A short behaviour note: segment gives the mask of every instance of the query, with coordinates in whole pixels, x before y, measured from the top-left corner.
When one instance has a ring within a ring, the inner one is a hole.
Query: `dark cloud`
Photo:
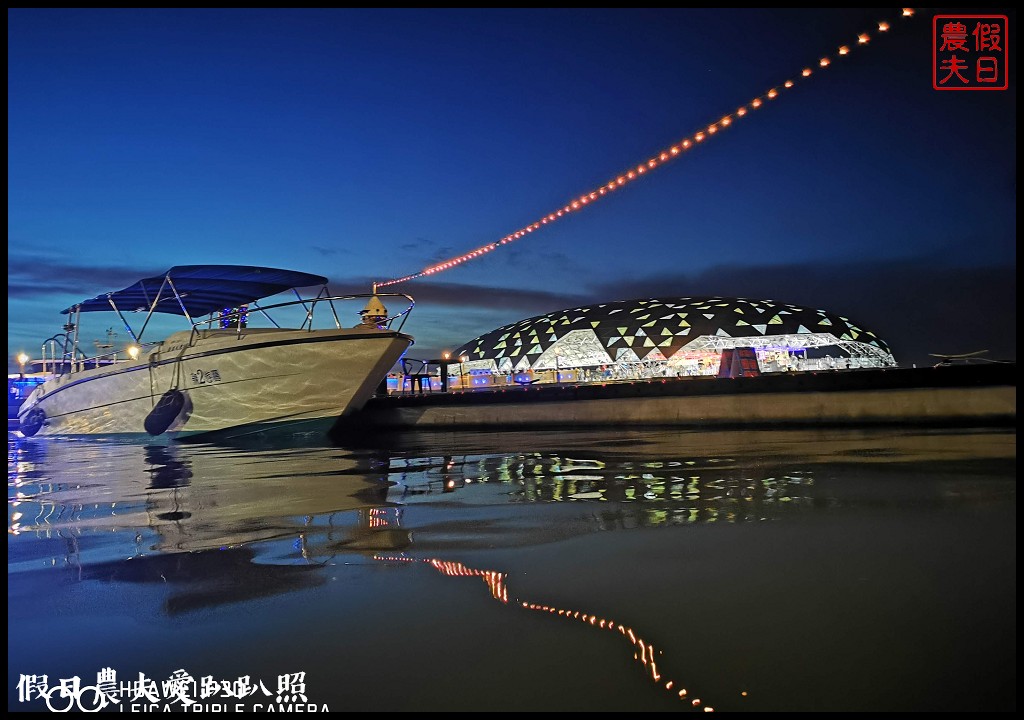
[[[694,275],[659,275],[588,287],[588,294],[600,299],[625,299],[663,295],[715,295],[775,300],[827,310],[849,318],[876,332],[887,341],[900,365],[933,363],[930,353],[962,353],[988,349],[988,358],[1014,361],[1016,354],[1016,269],[1003,266],[958,267],[928,259],[880,263],[867,262],[848,264],[801,264],[761,267],[719,267]]]
[[[555,251],[547,251],[527,250],[520,248],[515,248],[504,256],[506,264],[512,267],[542,267],[559,271],[568,271],[573,264],[569,256],[563,252]]]
[[[436,254],[439,250],[435,250],[437,244],[435,240],[430,240],[421,236],[416,238],[412,241],[399,245],[399,249],[408,252],[419,252],[428,250]]]
[[[413,296],[418,304],[456,308],[478,308],[508,310],[528,314],[548,312],[589,302],[586,295],[551,291],[493,287],[478,285],[417,280],[399,285],[381,288],[381,292],[403,292]],[[368,290],[373,281],[368,279],[348,279],[338,282],[330,282],[331,291],[342,293],[362,293]]]
[[[89,297],[95,296],[100,289],[118,289],[129,286],[141,278],[157,275],[166,270],[166,267],[130,267],[96,266],[45,258],[25,258],[9,255],[8,266],[8,300],[48,296],[60,293]]]
[[[344,248],[328,248],[326,247],[313,245],[311,248],[321,255],[328,257],[343,253],[349,254],[352,251]]]

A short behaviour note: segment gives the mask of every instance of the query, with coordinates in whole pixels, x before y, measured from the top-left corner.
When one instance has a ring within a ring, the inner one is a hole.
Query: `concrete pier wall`
[[[363,411],[361,418],[375,427],[452,428],[648,425],[710,426],[721,425],[823,424],[968,423],[1012,423],[1015,419],[1015,388],[861,391],[848,393],[770,393],[755,395],[578,400],[544,403],[517,403],[471,406],[375,407]]]
[[[1016,408],[1015,365],[980,368],[899,369],[747,378],[655,381],[610,385],[515,388],[506,392],[473,392],[383,398],[374,399],[351,420],[366,428],[495,428],[599,426],[745,426],[909,424],[998,425],[1015,424]]]

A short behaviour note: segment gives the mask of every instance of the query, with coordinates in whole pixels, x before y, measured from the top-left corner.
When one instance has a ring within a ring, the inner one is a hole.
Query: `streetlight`
[[[24,376],[24,370],[25,364],[29,361],[29,357],[26,353],[22,352],[17,355],[17,360],[20,366],[20,376],[23,380]]]
[[[468,356],[463,355],[459,357],[460,365],[460,385],[464,384],[463,383],[464,369],[464,363],[469,360]]]
[[[451,354],[449,351],[443,351],[439,371],[442,392],[447,392],[449,388],[449,362]]]

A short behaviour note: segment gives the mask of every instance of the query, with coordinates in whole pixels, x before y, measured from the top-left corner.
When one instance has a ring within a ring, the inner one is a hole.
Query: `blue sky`
[[[587,302],[661,295],[722,295],[771,299],[829,309],[879,332],[903,364],[928,362],[928,353],[988,350],[996,359],[1015,359],[1016,153],[1015,64],[1007,92],[939,92],[931,87],[931,12],[901,22],[898,10],[393,10],[9,9],[8,164],[9,356],[37,348],[63,321],[60,308],[180,264],[231,263],[273,266],[324,274],[335,291],[358,291],[498,239],[535,221],[792,78],[797,85],[696,148],[601,201],[473,263],[396,287],[418,300],[407,329],[418,339],[411,355],[432,357],[506,322]],[[82,329],[98,338],[113,319],[103,316]],[[883,18],[894,25],[886,35],[875,30]],[[855,47],[862,31],[872,35],[867,47]],[[835,61],[823,71],[815,63],[825,55]],[[855,48],[846,58],[835,53],[843,43]]]

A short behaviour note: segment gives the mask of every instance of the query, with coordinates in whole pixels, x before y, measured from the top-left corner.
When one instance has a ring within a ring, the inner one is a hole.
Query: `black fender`
[[[46,415],[44,410],[40,407],[36,406],[25,414],[20,420],[20,430],[23,435],[27,437],[31,437],[37,434],[46,421]]]
[[[144,427],[147,433],[153,436],[163,434],[179,416],[186,405],[186,398],[183,392],[176,389],[172,389],[163,394],[157,403],[144,420]]]

